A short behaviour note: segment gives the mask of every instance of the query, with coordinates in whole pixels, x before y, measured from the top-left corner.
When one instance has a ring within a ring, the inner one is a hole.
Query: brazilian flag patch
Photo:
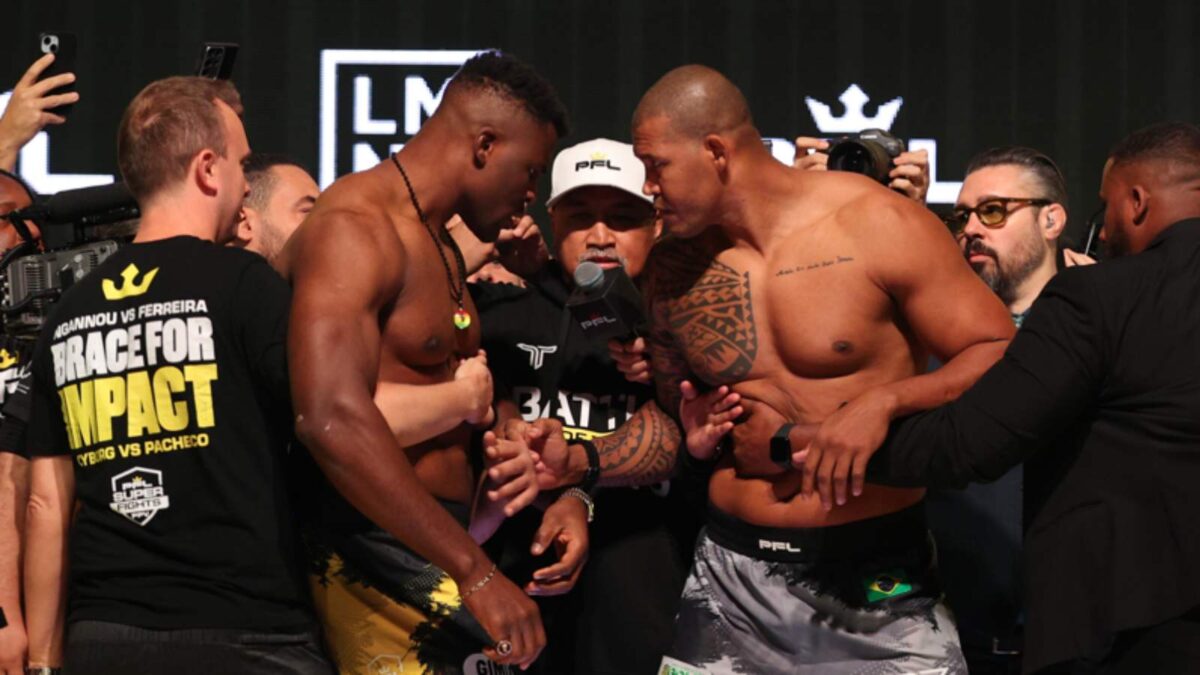
[[[863,585],[866,592],[867,603],[873,603],[906,595],[912,592],[913,588],[904,571],[899,569],[885,571],[863,580]]]

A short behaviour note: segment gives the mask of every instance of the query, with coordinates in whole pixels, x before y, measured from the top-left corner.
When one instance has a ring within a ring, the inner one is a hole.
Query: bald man
[[[457,212],[480,240],[492,241],[525,210],[557,139],[566,132],[565,112],[550,85],[533,70],[508,55],[488,51],[467,61],[447,86],[440,107],[402,151],[371,169],[344,177],[327,189],[286,247],[279,262],[294,284],[289,355],[297,434],[343,499],[328,506],[325,547],[313,589],[331,651],[342,673],[397,672],[475,673],[484,655],[500,663],[528,666],[546,644],[536,605],[525,593],[500,573],[465,529],[477,481],[467,452],[477,419],[460,419],[435,438],[402,449],[372,398],[377,384],[442,385],[454,381],[457,364],[479,352],[480,332],[460,253],[442,225]]]
[[[940,598],[920,490],[858,485],[861,496],[844,506],[845,494],[823,500],[800,495],[806,477],[789,463],[792,445],[810,437],[804,426],[820,423],[817,442],[863,446],[883,438],[891,418],[951,400],[1001,355],[1014,330],[1005,309],[965,264],[951,235],[930,211],[862,176],[843,172],[806,172],[782,165],[764,149],[741,91],[708,67],[686,66],[669,72],[646,93],[633,116],[634,149],[648,170],[644,190],[655,198],[674,242],[662,247],[649,265],[646,293],[652,318],[650,353],[660,402],[686,420],[696,419],[690,407],[717,400],[733,401],[745,411],[732,433],[732,452],[721,452],[716,441],[732,424],[717,424],[705,434],[687,430],[692,459],[712,462],[708,520],[683,597],[674,644],[664,663],[685,672],[770,673],[966,672],[952,621]],[[938,372],[923,373],[931,353],[946,364]],[[696,381],[713,394],[694,397]]]

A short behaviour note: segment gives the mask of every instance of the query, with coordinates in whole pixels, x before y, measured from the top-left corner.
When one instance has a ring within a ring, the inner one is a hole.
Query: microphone
[[[140,212],[136,201],[124,183],[115,183],[106,185],[62,191],[35,204],[9,215],[28,220],[32,220],[42,225],[69,224],[87,226],[104,224],[137,218]]]
[[[592,262],[586,261],[577,266],[574,276],[576,287],[565,304],[587,338],[601,340],[617,339],[626,342],[646,332],[646,317],[642,298],[634,283],[621,267],[607,270]]]

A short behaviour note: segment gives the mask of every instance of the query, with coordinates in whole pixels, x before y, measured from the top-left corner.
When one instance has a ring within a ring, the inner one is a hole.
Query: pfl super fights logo
[[[113,496],[113,500],[110,504],[110,508],[140,526],[145,526],[161,510],[169,508],[170,501],[163,488],[163,475],[161,471],[136,466],[111,478]]]
[[[461,64],[479,52],[471,50],[369,50],[334,49],[321,51],[320,98],[320,144],[318,181],[324,189],[340,175],[369,168],[403,146],[404,141],[416,134],[425,120],[432,115],[440,103],[446,85]]]

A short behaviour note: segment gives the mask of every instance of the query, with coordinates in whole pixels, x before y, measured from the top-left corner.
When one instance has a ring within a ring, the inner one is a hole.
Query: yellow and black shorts
[[[444,571],[411,552],[382,531],[376,530],[337,539],[335,545],[316,550],[315,566],[310,579],[315,606],[322,623],[328,650],[341,675],[360,675],[492,673],[507,673],[509,669],[486,660],[480,652],[488,640],[485,632],[464,607],[456,584]]]

